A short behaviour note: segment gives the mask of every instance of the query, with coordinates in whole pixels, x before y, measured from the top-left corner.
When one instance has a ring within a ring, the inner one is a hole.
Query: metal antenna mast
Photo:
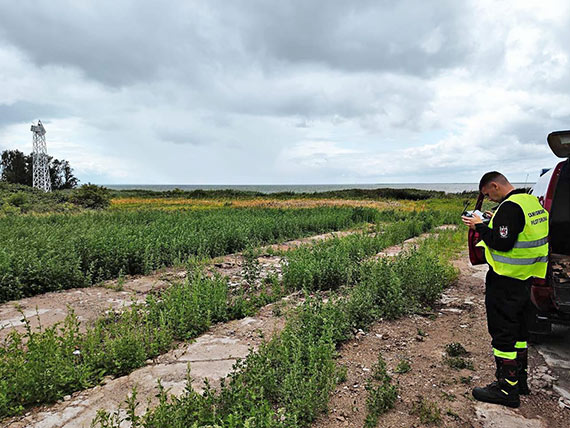
[[[47,192],[51,191],[51,183],[48,166],[49,160],[47,153],[46,139],[45,138],[46,131],[40,120],[38,120],[38,124],[30,126],[33,133],[33,187],[43,190]]]

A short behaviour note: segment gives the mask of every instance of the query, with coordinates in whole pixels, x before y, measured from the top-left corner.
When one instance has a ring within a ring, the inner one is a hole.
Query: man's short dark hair
[[[496,171],[491,171],[483,175],[479,183],[479,191],[482,191],[483,187],[487,185],[492,182],[497,182],[503,184],[508,184],[509,182],[506,177],[502,174]]]

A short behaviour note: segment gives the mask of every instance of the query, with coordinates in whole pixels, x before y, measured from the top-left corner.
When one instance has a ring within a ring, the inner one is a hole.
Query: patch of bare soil
[[[70,310],[74,311],[83,326],[87,325],[110,310],[119,310],[136,302],[144,302],[146,294],[152,290],[168,287],[169,281],[162,279],[166,275],[177,276],[177,272],[170,270],[151,275],[131,278],[125,281],[124,285],[118,285],[116,281],[110,281],[101,286],[79,288],[47,293],[14,301],[6,302],[0,305],[0,340],[4,339],[13,328],[22,332],[25,328],[22,313],[28,320],[34,330],[40,325],[44,328],[51,326],[64,320]]]
[[[494,365],[486,323],[484,304],[484,277],[487,267],[470,266],[465,256],[454,263],[461,273],[457,283],[447,290],[431,315],[422,316],[416,315],[393,321],[379,321],[367,332],[358,332],[355,339],[342,345],[338,362],[347,367],[347,380],[336,388],[330,402],[329,412],[317,420],[312,427],[362,427],[367,413],[366,402],[368,395],[365,386],[380,353],[385,359],[392,381],[398,388],[398,398],[394,408],[380,417],[378,427],[414,427],[433,426],[456,427],[534,427],[565,428],[570,426],[570,411],[559,403],[559,396],[551,388],[553,382],[547,383],[549,370],[541,356],[531,346],[530,351],[530,378],[532,392],[530,396],[521,396],[521,407],[516,409],[476,402],[470,394],[474,386],[485,385],[494,380]],[[474,369],[453,369],[445,362],[446,344],[459,342],[469,353],[464,360],[472,363]],[[399,374],[396,370],[402,360],[408,361],[411,371]],[[426,422],[431,414],[433,422]],[[435,404],[429,412],[429,403]]]

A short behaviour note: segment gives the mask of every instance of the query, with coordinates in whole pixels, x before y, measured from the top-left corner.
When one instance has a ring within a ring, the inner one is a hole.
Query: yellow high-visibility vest
[[[499,251],[491,248],[481,240],[477,245],[485,249],[485,257],[487,262],[497,274],[522,280],[532,277],[545,278],[547,269],[548,257],[548,241],[549,219],[548,213],[540,204],[535,196],[524,193],[510,195],[503,203],[510,200],[520,206],[524,214],[525,220],[524,228],[519,234],[513,248],[508,251]],[[493,219],[490,220],[489,227],[493,228]]]

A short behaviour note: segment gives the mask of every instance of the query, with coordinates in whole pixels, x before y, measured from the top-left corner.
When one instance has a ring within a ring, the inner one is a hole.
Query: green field
[[[167,212],[159,210],[96,212],[77,214],[54,214],[42,216],[8,216],[0,219],[0,235],[3,239],[0,245],[0,302],[49,291],[86,286],[124,274],[147,273],[162,267],[184,262],[191,256],[213,257],[239,251],[249,247],[334,230],[343,229],[360,223],[373,221],[379,215],[376,210],[361,208],[333,208],[324,207],[309,209],[245,209],[223,208],[203,210],[183,210]]]
[[[183,263],[191,256],[212,257],[240,251],[246,248],[329,231],[344,229],[363,222],[392,221],[403,213],[433,211],[445,216],[447,222],[458,222],[466,195],[442,195],[438,192],[399,190],[397,194],[406,198],[398,201],[385,199],[389,189],[374,191],[342,191],[340,199],[327,199],[333,194],[318,194],[312,199],[305,195],[281,195],[276,199],[267,196],[252,198],[247,192],[233,200],[219,200],[220,196],[229,196],[219,191],[200,195],[211,199],[196,199],[193,192],[162,192],[150,196],[113,199],[108,210],[90,210],[74,206],[73,211],[68,213],[53,212],[70,208],[64,193],[58,195],[40,194],[36,191],[4,186],[0,195],[4,213],[0,217],[0,302],[57,290],[87,286],[123,275],[144,274],[163,267]],[[32,214],[23,214],[10,204],[15,201]],[[37,215],[34,210],[39,207],[53,211]]]
[[[29,329],[23,334],[12,332],[0,349],[0,415],[18,414],[29,405],[54,401],[69,393],[94,385],[107,375],[121,376],[142,365],[146,360],[167,351],[175,340],[187,340],[207,330],[212,323],[251,315],[259,307],[296,290],[304,289],[308,291],[339,290],[349,297],[338,312],[336,342],[345,337],[350,328],[365,325],[379,316],[397,316],[432,302],[453,275],[431,251],[407,255],[390,264],[383,262],[367,262],[368,258],[384,248],[421,233],[449,220],[447,214],[438,212],[377,212],[358,209],[334,209],[335,216],[327,209],[305,210],[278,213],[265,210],[256,210],[263,220],[251,224],[285,225],[288,218],[298,228],[300,219],[310,222],[311,226],[328,227],[372,220],[379,221],[375,235],[359,234],[300,248],[287,253],[288,262],[282,282],[270,277],[259,294],[255,289],[245,295],[230,293],[227,278],[205,278],[198,270],[191,271],[188,281],[173,285],[158,296],[149,295],[145,304],[135,305],[121,313],[102,318],[81,334],[78,322],[72,312],[64,324],[37,331]],[[260,219],[248,211],[234,210],[233,215],[248,213],[251,219]],[[216,210],[199,213],[211,220]],[[237,218],[245,226],[244,233],[248,231],[244,216]],[[168,213],[154,212],[160,218]],[[73,353],[80,350],[79,358]]]
[[[453,281],[454,273],[447,261],[463,243],[463,232],[440,232],[440,238],[424,242],[419,249],[390,260],[370,261],[370,257],[389,246],[431,230],[440,224],[458,223],[465,196],[407,192],[403,200],[385,200],[387,194],[354,192],[316,197],[281,195],[277,198],[245,194],[229,201],[226,194],[191,195],[183,194],[119,195],[107,210],[73,209],[67,213],[67,199],[10,188],[0,220],[0,301],[76,287],[83,287],[126,275],[149,273],[166,266],[187,265],[189,278],[118,314],[102,318],[81,330],[72,311],[64,324],[23,333],[11,332],[0,348],[0,416],[19,414],[31,405],[53,402],[74,391],[96,385],[105,376],[123,376],[171,347],[174,342],[194,338],[213,324],[254,314],[259,307],[300,289],[308,293],[334,293],[328,304],[310,299],[288,324],[284,332],[238,367],[221,394],[210,391],[201,399],[190,393],[179,401],[167,402],[140,420],[139,426],[186,426],[186,422],[224,426],[306,426],[325,406],[338,372],[334,365],[335,346],[350,337],[353,328],[364,328],[379,317],[392,318],[430,306],[446,285]],[[248,250],[270,243],[373,223],[372,233],[361,233],[316,243],[287,252],[281,280],[267,277],[260,290],[231,290],[226,278],[206,278],[192,261]],[[119,426],[115,415],[101,413],[97,427]],[[314,379],[298,391],[292,386],[306,378]],[[21,202],[20,212],[11,206]],[[393,389],[383,382],[379,387]]]

